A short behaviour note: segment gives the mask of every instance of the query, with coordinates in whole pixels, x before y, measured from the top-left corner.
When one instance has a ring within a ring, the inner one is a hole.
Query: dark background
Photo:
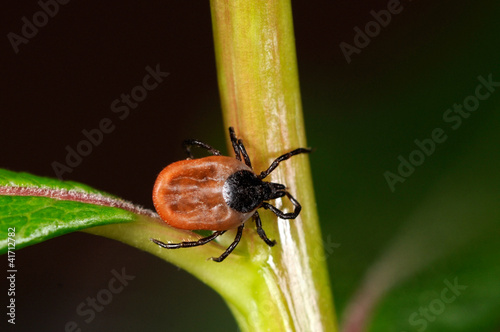
[[[488,183],[500,183],[491,165],[499,162],[496,130],[500,93],[496,92],[454,132],[442,122],[442,113],[474,92],[479,74],[500,81],[498,6],[490,2],[458,4],[454,1],[403,1],[401,14],[393,15],[390,23],[348,64],[338,45],[343,41],[353,45],[354,29],[374,20],[369,11],[386,9],[389,1],[315,1],[292,2],[299,70],[308,141],[316,150],[311,159],[324,238],[339,244],[327,259],[338,312],[342,313],[368,266],[376,259],[401,225],[435,187],[464,158],[481,161],[484,171],[479,166],[461,175],[466,179],[483,174]],[[102,118],[110,118],[116,127],[63,179],[81,182],[152,209],[151,190],[157,173],[168,164],[185,157],[179,143],[186,138],[199,138],[224,151],[226,145],[218,92],[209,5],[208,1],[90,2],[73,1],[59,7],[59,12],[15,53],[6,35],[10,32],[21,34],[22,17],[31,18],[41,7],[34,1],[7,1],[2,10],[1,77],[0,167],[55,178],[52,162],[65,162],[67,145],[73,148],[84,138],[82,131],[97,128]],[[236,331],[236,323],[220,296],[188,274],[148,254],[110,240],[79,233],[58,238],[17,252],[17,329],[21,331],[62,331],[67,321],[76,321],[83,331],[140,331],[156,329],[175,331]],[[444,127],[449,137],[404,183],[398,183],[393,194],[383,176],[384,171],[397,172],[399,154],[406,156],[415,149],[414,140],[428,138],[435,127]],[[75,310],[78,305],[107,286],[114,270],[124,269],[136,278],[87,325]],[[142,82],[146,66],[156,67],[171,74],[122,120],[111,110],[110,103]],[[484,217],[498,220],[498,210]],[[441,274],[454,273],[452,267]],[[471,149],[479,155],[465,154]]]

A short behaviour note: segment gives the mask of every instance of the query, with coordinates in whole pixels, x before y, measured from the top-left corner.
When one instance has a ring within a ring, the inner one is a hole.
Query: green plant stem
[[[225,125],[235,127],[237,135],[243,139],[257,173],[264,170],[274,158],[295,148],[307,146],[301,104],[290,1],[244,1],[212,0],[211,5],[218,75]],[[249,251],[264,252],[268,256],[258,264],[259,274],[266,287],[250,293],[257,308],[249,314],[226,298],[243,331],[264,330],[336,331],[336,321],[316,209],[310,170],[307,157],[303,155],[292,158],[279,166],[270,176],[270,181],[286,184],[288,189],[301,202],[303,209],[300,216],[294,220],[282,220],[269,213],[262,213],[264,227],[270,238],[275,238],[279,244],[270,250],[255,235],[245,238]],[[287,200],[276,200],[279,209],[292,209]]]

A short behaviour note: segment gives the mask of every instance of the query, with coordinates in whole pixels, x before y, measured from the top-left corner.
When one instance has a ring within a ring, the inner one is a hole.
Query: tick
[[[301,211],[301,204],[288,192],[283,184],[263,181],[279,164],[295,155],[312,152],[310,148],[298,148],[275,159],[267,169],[258,174],[253,171],[250,159],[243,144],[242,140],[237,138],[233,128],[229,126],[229,134],[236,158],[222,156],[220,152],[206,143],[191,139],[183,141],[183,146],[188,155],[188,159],[172,163],[161,171],[155,183],[153,191],[153,201],[155,208],[159,215],[166,223],[175,228],[189,230],[210,230],[215,232],[211,235],[194,241],[175,243],[165,243],[155,239],[150,240],[156,244],[167,249],[175,249],[199,246],[206,244],[231,229],[237,228],[236,238],[220,257],[211,257],[215,262],[222,262],[235,248],[241,239],[245,222],[252,217],[255,221],[257,233],[264,242],[272,247],[276,242],[268,238],[263,230],[261,220],[258,212],[259,208],[269,209],[281,219],[295,219]],[[294,207],[294,212],[285,213],[266,201],[287,196]],[[194,159],[191,150],[193,146],[203,148],[209,151],[212,155],[204,158]]]

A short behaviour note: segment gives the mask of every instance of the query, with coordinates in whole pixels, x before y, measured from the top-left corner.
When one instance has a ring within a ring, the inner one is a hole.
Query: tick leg
[[[240,241],[241,239],[244,226],[244,224],[241,224],[238,228],[237,233],[235,239],[232,244],[228,247],[222,255],[217,258],[213,257],[211,257],[212,260],[217,262],[221,262],[233,251]]]
[[[235,154],[236,159],[240,161],[242,160],[242,156],[246,165],[252,168],[251,162],[242,140],[237,138],[235,134],[234,129],[233,127],[229,127],[230,138]]]
[[[257,232],[262,240],[271,247],[273,247],[276,243],[276,241],[272,240],[269,239],[265,233],[265,232],[262,227],[262,224],[259,213],[257,212],[255,212],[253,216],[255,219],[256,226],[257,230]]]
[[[217,237],[225,233],[227,231],[216,231],[211,235],[204,238],[202,238],[196,241],[189,241],[177,243],[165,243],[155,239],[150,239],[152,242],[164,248],[169,249],[177,249],[182,248],[193,247],[203,245],[213,240]]]
[[[289,199],[295,207],[294,212],[290,213],[285,213],[273,206],[266,202],[265,201],[262,205],[263,208],[271,210],[274,213],[279,217],[283,219],[295,219],[299,214],[301,210],[301,206],[299,203],[292,195],[285,191],[285,194]]]
[[[245,162],[245,163],[248,167],[252,168],[251,162],[247,152],[245,148],[241,139],[238,140],[238,145],[241,153]]]
[[[235,158],[240,161],[241,161],[240,148],[239,143],[238,145],[238,140],[236,137],[233,127],[229,127],[229,132],[230,138],[235,155]]]
[[[183,147],[187,154],[189,158],[193,159],[194,158],[191,151],[191,146],[195,146],[206,149],[207,150],[214,155],[221,155],[221,152],[207,144],[203,142],[193,139],[188,139],[183,141]]]
[[[298,148],[275,159],[266,171],[261,172],[259,176],[258,175],[259,179],[263,179],[269,175],[279,164],[279,163],[288,159],[295,155],[303,153],[310,153],[312,150],[308,148]]]

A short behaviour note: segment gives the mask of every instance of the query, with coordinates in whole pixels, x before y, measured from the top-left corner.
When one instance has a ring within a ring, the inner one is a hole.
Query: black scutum
[[[224,185],[223,192],[224,198],[227,205],[238,212],[247,213],[259,207],[264,200],[268,199],[270,193],[270,189],[267,183],[260,180],[252,171],[241,170],[229,176]]]

